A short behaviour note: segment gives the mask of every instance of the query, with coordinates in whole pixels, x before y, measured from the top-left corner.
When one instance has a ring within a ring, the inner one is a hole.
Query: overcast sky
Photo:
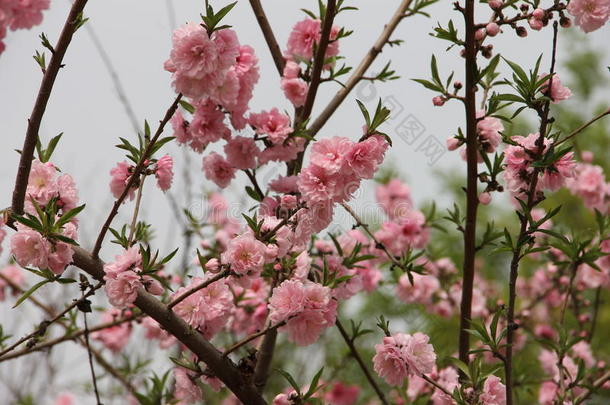
[[[395,110],[393,118],[385,129],[395,140],[386,160],[394,165],[409,182],[416,202],[444,196],[433,176],[435,170],[465,169],[456,153],[437,153],[431,158],[427,155],[425,146],[435,142],[443,143],[463,121],[461,108],[456,102],[436,109],[430,101],[434,94],[408,79],[429,77],[429,56],[436,53],[443,77],[455,68],[457,79],[462,76],[462,60],[456,56],[457,50],[445,51],[448,43],[428,36],[437,21],[444,24],[451,18],[460,21],[448,0],[442,0],[429,9],[434,18],[415,17],[404,20],[392,38],[405,40],[401,47],[386,48],[373,67],[377,71],[390,60],[401,79],[390,83],[359,87],[337,112],[319,135],[325,137],[337,135],[358,138],[363,122],[354,100],[357,96],[372,108],[380,96]],[[81,219],[81,242],[89,247],[113,201],[108,189],[109,171],[122,158],[122,152],[114,147],[119,136],[135,139],[133,129],[113,84],[88,31],[83,29],[76,34],[64,60],[66,66],[60,72],[42,124],[40,135],[46,141],[62,131],[64,136],[53,160],[62,170],[74,176],[80,189],[80,197],[88,206]],[[145,119],[156,124],[172,101],[174,93],[170,85],[170,75],[163,70],[163,62],[169,57],[172,25],[197,20],[204,1],[175,0],[170,8],[165,0],[105,0],[89,2],[85,14],[117,71],[130,103],[140,123]],[[21,148],[27,122],[41,79],[41,72],[32,58],[35,49],[43,50],[37,37],[43,31],[54,44],[71,4],[65,0],[54,0],[41,25],[29,31],[8,32],[6,50],[0,57],[0,191],[0,207],[9,206],[18,158],[13,149]],[[247,1],[241,0],[225,21],[234,26],[241,42],[254,47],[260,60],[261,78],[250,106],[255,111],[272,108],[291,109],[279,90],[279,80],[268,51]],[[349,66],[356,66],[375,40],[400,1],[386,0],[350,0],[361,10],[340,14],[337,23],[354,30],[354,34],[341,42],[341,52]],[[178,245],[179,232],[170,213],[166,196],[150,187],[143,205],[143,214],[158,230],[158,247],[166,251]],[[495,48],[508,57],[530,67],[540,53],[550,54],[551,29],[515,40],[514,33],[507,33],[494,41]],[[293,24],[303,18],[301,7],[317,7],[315,0],[264,0],[263,3],[282,49]],[[191,153],[191,173],[198,190],[217,190],[212,183],[204,179],[200,168],[201,156]],[[312,116],[324,106],[339,86],[331,83],[323,85]],[[610,24],[589,36],[599,47],[606,46],[610,31]],[[186,202],[181,191],[182,181],[178,179],[173,190],[181,204],[196,208],[200,202],[196,197]],[[167,149],[175,158],[179,176],[184,162],[183,151],[173,145]],[[405,134],[400,124],[419,124],[422,129],[416,136]],[[356,204],[362,206],[373,198],[368,183]],[[238,183],[225,192],[235,202],[243,196]],[[126,205],[116,224],[127,221],[131,207]],[[481,21],[487,20],[489,12],[485,7],[481,9]],[[211,1],[216,6],[226,5],[228,1]],[[106,246],[102,256],[109,257],[112,253]],[[610,65],[610,58],[606,55],[605,64]]]

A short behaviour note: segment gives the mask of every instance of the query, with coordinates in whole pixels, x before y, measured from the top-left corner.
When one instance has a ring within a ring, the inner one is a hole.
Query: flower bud
[[[482,192],[484,193],[479,194],[478,198],[479,202],[483,205],[487,205],[491,202],[492,198],[491,194],[487,192]]]
[[[500,31],[500,28],[498,24],[494,22],[487,24],[486,28],[485,29],[488,35],[492,37],[496,36]]]
[[[540,31],[543,27],[544,25],[542,21],[534,18],[530,18],[528,21],[530,28],[536,31]]]
[[[545,17],[545,13],[546,14],[544,10],[540,8],[536,8],[532,13],[532,17],[536,19],[541,20]]]
[[[475,33],[475,40],[480,41],[484,39],[486,34],[484,29],[478,29]]]
[[[206,270],[212,273],[217,273],[220,269],[220,263],[218,259],[217,258],[213,258],[209,260],[208,260],[205,265]]]
[[[444,105],[446,100],[441,96],[437,96],[432,99],[432,101],[434,106],[438,106],[439,107]]]
[[[461,144],[460,140],[454,137],[449,137],[446,142],[447,148],[450,152],[451,151],[455,150],[461,146]]]
[[[502,0],[489,0],[488,3],[489,7],[494,10],[498,10],[502,8],[504,4]]]
[[[527,37],[528,34],[526,29],[523,27],[520,26],[516,28],[516,32],[519,37]]]

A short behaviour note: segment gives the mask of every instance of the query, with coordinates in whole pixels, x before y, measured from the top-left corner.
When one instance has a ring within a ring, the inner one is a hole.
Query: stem
[[[34,152],[42,119],[48,103],[56,77],[60,69],[63,65],[62,62],[67,49],[77,28],[76,24],[88,0],[75,0],[64,25],[48,66],[45,71],[32,112],[28,121],[28,125],[18,167],[12,199],[12,212],[18,215],[22,215],[25,198],[25,193],[27,186]]]
[[[555,144],[557,146],[577,135],[594,123],[599,120],[606,116],[610,115],[610,108],[607,109],[607,110],[582,125],[573,131],[567,136]]]
[[[592,388],[588,389],[583,393],[579,396],[578,396],[574,402],[574,405],[578,405],[582,403],[590,397],[596,390],[600,388],[608,381],[610,381],[610,371],[608,371],[604,374],[594,382]]]
[[[86,312],[83,312],[84,328],[85,333],[84,334],[84,338],[85,344],[88,354],[88,359],[92,380],[95,395],[97,403],[97,405],[102,405],[99,393],[97,384],[97,380],[93,363],[92,354],[90,346],[89,337],[89,331],[87,321],[87,316]]]
[[[351,354],[356,360],[372,388],[374,389],[380,401],[385,405],[390,405],[385,396],[383,392],[378,385],[358,352],[354,344],[353,339],[351,339],[341,323],[337,317],[336,321],[336,325],[340,332],[340,333],[349,349],[350,349]]]
[[[264,329],[260,331],[250,335],[238,342],[228,348],[222,355],[226,357],[229,354],[245,345],[255,339],[265,334],[282,326],[285,325],[286,321],[282,321],[274,325],[269,325]]]
[[[476,250],[475,242],[476,236],[476,226],[478,202],[477,189],[478,175],[477,170],[478,138],[476,126],[476,90],[477,54],[474,23],[474,0],[467,0],[464,14],[466,30],[465,59],[465,100],[466,126],[467,130],[466,141],[467,173],[466,198],[466,217],[464,237],[463,280],[462,287],[459,340],[459,359],[465,363],[469,363],[470,336],[467,331],[470,327],[474,275],[475,271],[474,267]]]
[[[226,277],[230,274],[230,270],[224,270],[213,277],[185,292],[171,301],[167,307],[170,310],[177,305],[194,293],[204,288],[221,279]]]
[[[258,392],[262,392],[266,384],[269,374],[269,370],[273,357],[275,345],[277,338],[277,329],[272,329],[265,335],[258,348],[257,353],[257,360],[253,380],[255,386]]]
[[[507,315],[507,337],[505,371],[506,395],[506,405],[513,405],[513,378],[512,374],[514,333],[518,326],[515,322],[516,282],[518,277],[519,263],[521,259],[521,252],[522,244],[526,237],[528,222],[527,216],[524,213],[520,215],[520,231],[517,240],[517,246],[514,250],[510,265],[509,288],[509,301]],[[541,120],[538,139],[536,141],[536,149],[534,152],[534,161],[540,158],[544,149],[544,140],[546,136],[550,107],[550,98],[545,104],[540,115]],[[536,191],[540,170],[537,166],[531,175],[526,205],[529,211],[540,201],[536,198]],[[553,48],[549,84],[548,88],[551,89],[556,59],[558,25],[556,21],[554,25]]]
[[[273,59],[277,70],[280,76],[282,76],[285,63],[282,53],[268,20],[261,3],[260,0],[250,0],[250,4],[260,27]]]
[[[131,246],[135,233],[137,224],[137,220],[139,213],[141,202],[143,192],[143,188],[146,177],[144,174],[141,179],[137,195],[132,219],[130,227],[130,231],[128,239],[128,245]]]
[[[407,10],[412,2],[412,0],[403,0],[385,27],[380,35],[356,68],[345,84],[335,95],[309,128],[308,132],[312,137],[316,135],[343,102],[349,94],[362,79],[367,71],[389,40],[398,25],[404,17],[404,14]]]
[[[114,218],[118,213],[119,208],[129,193],[131,188],[135,185],[136,181],[144,169],[145,161],[149,159],[152,149],[154,145],[163,131],[165,126],[174,114],[182,97],[182,94],[178,94],[171,106],[166,112],[165,116],[160,122],[158,127],[154,135],[148,144],[128,181],[124,190],[120,196],[115,202],[110,213],[102,227],[98,236],[92,252],[92,257],[97,258],[105,236]]]

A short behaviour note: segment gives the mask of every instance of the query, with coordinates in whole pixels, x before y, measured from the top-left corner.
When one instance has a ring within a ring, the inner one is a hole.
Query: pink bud
[[[444,98],[440,96],[437,96],[432,99],[432,101],[434,106],[439,106],[439,107],[444,105],[445,104],[445,100]]]
[[[545,11],[543,9],[539,8],[536,8],[532,13],[533,18],[540,20],[542,20],[543,19],[545,15]]]
[[[461,142],[456,138],[455,137],[451,137],[447,139],[446,144],[448,150],[451,151],[456,150],[460,145],[461,147]]]
[[[475,38],[478,42],[479,41],[485,38],[485,30],[483,29],[478,29],[475,33]]]
[[[482,192],[478,197],[479,202],[484,205],[488,205],[491,201],[492,199],[491,194],[487,192]]]
[[[284,208],[288,209],[292,209],[296,208],[297,204],[297,200],[296,196],[292,195],[283,195],[281,198],[281,206]]]
[[[486,28],[485,28],[488,35],[492,37],[496,36],[500,31],[500,28],[497,23],[492,22],[492,23],[487,24]]]
[[[594,156],[593,152],[589,151],[582,151],[581,154],[581,160],[586,163],[591,163],[593,160]]]
[[[273,268],[275,269],[273,270],[280,271],[282,269],[282,265],[280,263],[276,263],[277,264],[274,264]]]
[[[489,0],[488,3],[489,7],[494,10],[499,10],[504,4],[502,0]]]
[[[530,18],[528,21],[530,28],[536,31],[540,31],[543,27],[543,22],[540,20],[534,18]]]
[[[220,263],[218,259],[217,258],[213,258],[209,260],[208,260],[205,265],[206,270],[212,273],[218,273],[218,272],[220,268]]]

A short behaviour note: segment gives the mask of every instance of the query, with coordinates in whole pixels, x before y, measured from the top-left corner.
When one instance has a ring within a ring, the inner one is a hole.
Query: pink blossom
[[[502,123],[498,118],[487,116],[485,116],[483,111],[479,111],[477,114],[478,118],[482,118],[477,123],[477,132],[480,144],[484,152],[489,153],[493,153],[501,141],[501,132],[505,129]]]
[[[438,372],[438,379],[437,383],[442,387],[446,389],[448,392],[452,393],[459,384],[457,371],[452,367],[446,367]],[[455,403],[453,399],[442,391],[438,389],[436,389],[431,397],[433,405],[454,405]],[[425,381],[424,379],[424,384],[429,384]]]
[[[256,168],[256,160],[260,152],[253,138],[238,136],[237,137],[231,138],[224,147],[224,150],[227,157],[227,162],[234,167],[242,170]]]
[[[299,189],[305,201],[312,202],[322,202],[334,199],[338,194],[339,183],[338,185],[339,178],[336,174],[330,173],[324,168],[316,165],[310,165],[301,171],[299,175],[298,184]]]
[[[263,135],[267,135],[270,141],[275,144],[279,144],[283,143],[292,131],[292,128],[290,122],[290,118],[288,115],[280,113],[276,107],[269,111],[263,111],[257,114],[250,114],[248,121],[249,124],[254,127],[257,134]]]
[[[281,88],[283,91],[286,98],[297,108],[303,106],[305,103],[309,87],[308,83],[303,80],[299,78],[295,78],[291,79],[281,78]]]
[[[346,385],[341,382],[337,382],[332,386],[331,390],[324,395],[324,399],[327,404],[332,405],[351,405],[357,403],[358,398],[360,391],[360,387],[357,385]]]
[[[55,179],[58,172],[54,165],[49,162],[43,163],[36,159],[32,163],[32,165],[28,180],[28,185],[26,189],[26,201],[30,201],[32,199],[42,206],[46,205],[53,197],[57,196],[58,191]]]
[[[330,138],[324,139],[318,141],[313,144],[310,159],[311,164],[324,168],[327,173],[332,174],[338,173],[346,162],[346,156],[349,152],[354,144],[348,138],[342,137],[334,137]]]
[[[138,289],[142,287],[140,276],[131,270],[118,273],[108,273],[104,276],[105,284],[105,289],[110,303],[115,307],[121,309],[126,307],[134,302],[137,297]]]
[[[594,31],[600,28],[607,22],[610,17],[610,0],[571,0],[568,5],[567,9],[570,14],[575,17],[575,23],[586,33]]]
[[[321,34],[320,29],[320,20],[316,20],[309,18],[307,18],[295,24],[289,37],[287,45],[287,55],[291,60],[292,58],[308,60],[312,58],[314,45],[320,41]]]
[[[375,346],[376,353],[373,358],[374,368],[377,373],[389,384],[394,386],[401,385],[408,375],[419,375],[429,373],[434,369],[436,358],[432,345],[428,343],[430,337],[418,332],[413,335],[400,333],[384,338],[382,343]]]
[[[62,393],[56,398],[54,404],[52,405],[72,405],[76,404],[76,400],[74,396],[70,393]]]
[[[301,69],[297,63],[291,60],[287,60],[284,67],[282,76],[287,79],[293,79],[298,77],[301,71]]]
[[[439,107],[444,105],[445,103],[445,99],[441,96],[434,96],[432,100],[433,105]]]
[[[225,280],[220,280],[214,282],[190,295],[174,307],[174,312],[192,326],[202,332],[206,339],[210,339],[220,331],[226,324],[230,315],[234,308],[233,297]],[[172,299],[180,296],[185,293],[194,289],[204,283],[208,278],[203,278],[195,277],[188,286],[179,289],[173,294]]]
[[[258,81],[260,76],[257,58],[252,47],[245,45],[240,47],[240,53],[235,64],[231,69],[235,71],[239,84],[239,91],[236,99],[233,105],[225,106],[231,114],[231,123],[236,130],[240,130],[246,127],[247,121],[245,115],[249,107],[249,102],[252,97],[254,87]]]
[[[284,321],[300,312],[304,309],[305,301],[305,288],[302,281],[294,280],[286,280],[275,289],[272,296],[269,301],[269,309],[270,313],[269,317],[272,322],[276,323]]]
[[[273,191],[280,193],[294,193],[298,191],[297,181],[299,180],[297,176],[280,176],[269,183],[269,188]]]
[[[227,140],[230,135],[230,131],[227,127],[224,122],[225,117],[223,112],[217,108],[217,105],[210,101],[206,100],[195,104],[196,109],[192,120],[188,128],[188,134],[190,134],[189,145],[193,150],[200,153],[208,144],[216,142],[223,138]]]
[[[174,390],[175,388],[174,396],[183,404],[192,404],[202,400],[202,392],[198,385],[191,379],[191,375],[195,376],[194,373],[181,367],[176,367],[174,370],[175,385]]]
[[[190,141],[192,136],[189,131],[189,123],[184,117],[181,111],[177,110],[174,114],[170,120],[174,132],[173,135],[179,144],[185,144]]]
[[[546,381],[541,384],[538,396],[538,402],[542,405],[553,405],[558,389],[558,387],[556,383],[552,381]]]
[[[259,164],[262,165],[272,161],[287,162],[296,159],[299,153],[304,150],[304,138],[290,138],[283,144],[274,145],[265,149],[259,156]]]
[[[398,179],[392,179],[387,184],[378,186],[375,191],[377,201],[387,215],[392,219],[396,219],[401,217],[412,209],[411,191],[409,187]]]
[[[491,194],[488,192],[482,192],[484,193],[480,193],[478,197],[479,202],[483,205],[487,205],[491,202],[492,198]]]
[[[116,199],[120,198],[126,187],[128,183],[131,176],[132,167],[125,161],[118,163],[110,172],[111,177],[110,188],[113,195]],[[133,200],[135,193],[134,194],[135,188],[132,187],[127,194],[127,197],[131,200]]]
[[[459,148],[462,144],[462,142],[458,139],[454,137],[451,137],[446,140],[446,144],[447,148],[449,151],[453,151]]]
[[[531,17],[528,21],[528,23],[531,29],[536,31],[540,31],[544,26],[543,22],[541,20]]]
[[[124,322],[117,325],[99,330],[92,333],[91,334],[92,339],[100,341],[110,350],[116,353],[121,351],[127,344],[131,335],[132,329],[130,322]],[[115,308],[111,308],[103,313],[101,321],[103,323],[113,322],[120,318],[121,312]]]
[[[159,187],[162,191],[167,191],[171,186],[173,178],[173,161],[172,157],[168,155],[165,155],[158,160],[156,165],[155,176],[157,179],[157,183]]]
[[[553,103],[556,104],[571,97],[572,93],[570,89],[562,85],[561,81],[558,75],[556,74],[552,76],[552,83],[550,95]],[[542,86],[544,93],[548,93],[548,88],[551,78],[549,78]],[[543,77],[547,75],[542,75]]]
[[[413,280],[413,286],[410,282],[407,274],[403,274],[400,278],[396,288],[396,296],[402,301],[408,303],[430,304],[432,296],[440,287],[440,283],[436,277],[428,275],[422,275],[415,273],[412,274]]]
[[[575,177],[567,180],[566,185],[572,193],[582,198],[586,207],[590,209],[596,209],[603,211],[607,204],[606,181],[602,168],[599,166],[581,163],[576,165],[575,172]]]
[[[71,175],[67,174],[63,174],[56,179],[57,190],[58,194],[58,206],[61,207],[63,212],[68,211],[76,207],[79,201],[77,188],[74,180]]]
[[[383,137],[378,135],[374,135],[369,137],[365,140],[352,145],[345,158],[347,163],[351,169],[359,178],[366,179],[372,179],[377,168],[383,161],[385,153],[389,145]]]
[[[262,271],[265,260],[265,245],[256,239],[250,234],[246,233],[235,238],[230,241],[225,252],[221,255],[222,262],[230,265],[232,271],[240,275],[256,274]]]
[[[331,298],[331,292],[329,288],[313,282],[304,282],[305,292],[305,303],[304,310],[292,318],[288,320],[286,326],[282,328],[287,330],[289,340],[300,346],[305,346],[314,343],[320,336],[323,330],[334,325],[336,317],[336,312],[337,302]]]
[[[39,25],[42,21],[43,17],[42,12],[49,8],[50,0],[21,0],[14,2],[12,9],[12,14],[10,23],[10,27],[12,30],[23,29],[29,29],[36,25]]]
[[[482,394],[481,393],[480,399],[483,405],[506,405],[506,390],[505,386],[497,376],[491,375],[485,381]]]
[[[14,256],[17,262],[22,266],[32,266],[44,269],[48,267],[48,257],[51,251],[51,244],[38,232],[19,223],[16,226],[18,231],[11,238],[11,252]]]
[[[203,158],[203,168],[205,177],[217,184],[221,188],[226,188],[235,176],[235,170],[222,156],[215,152],[213,152]]]

